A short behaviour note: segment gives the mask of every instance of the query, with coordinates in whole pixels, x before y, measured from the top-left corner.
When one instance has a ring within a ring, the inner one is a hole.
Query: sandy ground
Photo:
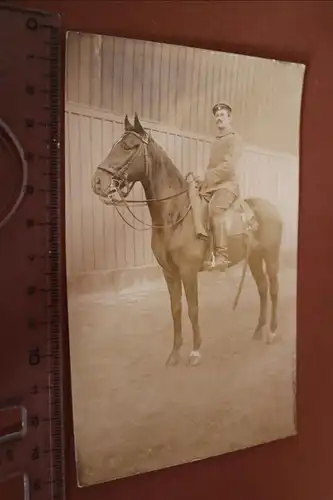
[[[227,275],[200,274],[200,320],[203,340],[201,365],[193,369],[186,364],[192,347],[192,335],[185,302],[183,310],[184,342],[180,366],[165,368],[165,362],[172,345],[172,322],[169,307],[169,297],[164,282],[124,291],[118,295],[106,292],[70,297],[69,304],[75,429],[78,465],[78,478],[82,486],[170,466],[228,452],[286,437],[295,433],[294,420],[293,379],[296,333],[296,271],[282,270],[280,281],[279,336],[272,346],[252,339],[258,313],[259,300],[252,276],[247,276],[238,308],[234,313],[231,308],[240,276],[240,268]]]

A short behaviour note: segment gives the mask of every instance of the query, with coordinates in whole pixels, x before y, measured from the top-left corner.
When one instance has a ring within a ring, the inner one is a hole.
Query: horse
[[[133,125],[126,114],[124,120],[124,131],[120,138],[112,146],[108,154],[98,165],[92,177],[91,186],[93,193],[106,205],[117,205],[113,198],[116,191],[120,196],[120,200],[128,206],[126,200],[135,183],[140,182],[143,188],[151,219],[151,248],[158,264],[162,270],[169,294],[169,304],[173,320],[173,343],[171,351],[166,361],[166,366],[179,364],[180,350],[183,344],[182,325],[182,284],[186,295],[189,319],[191,323],[193,347],[188,359],[189,366],[197,366],[201,361],[202,336],[199,321],[198,288],[198,273],[202,272],[204,260],[208,250],[208,242],[196,237],[187,180],[180,172],[164,150],[143,127],[136,112]],[[277,312],[279,285],[279,260],[282,232],[282,220],[276,207],[266,199],[252,197],[244,199],[253,212],[258,223],[251,244],[245,244],[246,234],[228,237],[229,268],[242,261],[245,263],[243,272],[248,265],[256,284],[260,300],[259,315],[253,338],[262,339],[267,327],[268,289],[270,294],[271,304],[270,330],[266,336],[267,342],[271,343],[278,327]]]

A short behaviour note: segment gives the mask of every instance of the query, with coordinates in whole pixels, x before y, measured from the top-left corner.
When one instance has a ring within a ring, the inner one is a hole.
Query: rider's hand
[[[194,180],[196,185],[196,187],[201,187],[202,183],[203,183],[202,179],[198,176],[195,176]]]

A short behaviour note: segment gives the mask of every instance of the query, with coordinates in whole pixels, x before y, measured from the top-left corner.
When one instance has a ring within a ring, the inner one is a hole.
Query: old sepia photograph
[[[305,66],[292,62],[151,41],[68,31],[66,56],[65,146],[66,198],[66,255],[71,375],[77,479],[82,487],[177,466],[259,446],[297,435],[296,393],[297,341],[297,277],[301,115]]]

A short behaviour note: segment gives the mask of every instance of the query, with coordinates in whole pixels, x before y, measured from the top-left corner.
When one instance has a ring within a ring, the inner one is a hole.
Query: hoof
[[[253,334],[252,338],[254,339],[252,340],[261,340],[263,335],[262,331],[262,327],[257,327]]]
[[[275,334],[276,331],[278,326],[277,323],[277,321],[272,321],[270,327],[272,333]]]
[[[276,332],[270,331],[268,329],[266,333],[265,331],[265,343],[268,344],[272,344],[274,341],[277,335]]]
[[[255,340],[261,340],[263,339],[266,344],[272,344],[277,335],[275,331],[270,330],[267,326],[263,326],[261,327],[257,327],[252,337]]]
[[[210,271],[212,268],[212,266],[210,262],[204,262],[204,263],[200,269],[200,272],[206,271]]]
[[[178,365],[180,360],[180,356],[179,351],[172,351],[168,358],[166,363],[166,367],[170,366],[174,366]]]
[[[193,367],[200,365],[201,355],[199,351],[193,351],[190,353],[189,360],[189,365]]]

